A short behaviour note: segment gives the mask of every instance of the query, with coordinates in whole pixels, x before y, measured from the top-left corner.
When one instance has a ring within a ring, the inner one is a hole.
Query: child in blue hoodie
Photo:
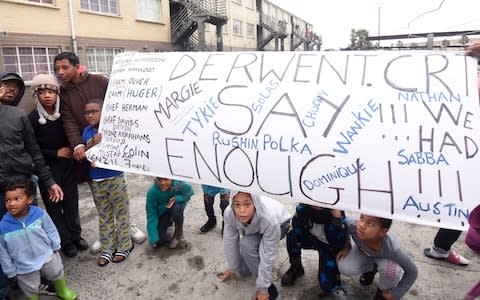
[[[5,203],[8,211],[0,222],[0,262],[4,272],[10,280],[16,279],[23,293],[30,299],[39,299],[39,288],[42,274],[49,280],[53,281],[55,287],[56,295],[62,299],[72,300],[77,298],[77,293],[68,288],[64,274],[62,261],[58,252],[60,248],[60,239],[58,231],[48,214],[42,209],[32,205],[35,193],[34,186],[30,180],[21,179],[8,183],[5,189]]]

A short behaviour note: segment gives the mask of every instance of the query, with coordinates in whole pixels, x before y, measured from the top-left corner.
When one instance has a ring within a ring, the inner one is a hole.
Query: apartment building
[[[38,73],[52,73],[54,56],[63,51],[71,51],[77,53],[82,64],[92,72],[110,73],[114,55],[124,51],[187,51],[302,50],[310,49],[319,44],[318,37],[312,35],[312,25],[287,11],[264,0],[101,0],[0,0],[0,70],[19,73],[27,83]],[[27,90],[26,102],[30,101]]]

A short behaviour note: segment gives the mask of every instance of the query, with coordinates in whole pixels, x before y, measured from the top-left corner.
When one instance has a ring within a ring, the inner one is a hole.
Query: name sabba
[[[433,165],[438,165],[442,163],[449,166],[448,162],[442,153],[437,155],[432,152],[414,152],[409,154],[405,153],[405,149],[402,149],[397,152],[397,156],[401,159],[397,162],[401,165],[410,165],[414,164],[419,165],[426,165],[424,164]]]

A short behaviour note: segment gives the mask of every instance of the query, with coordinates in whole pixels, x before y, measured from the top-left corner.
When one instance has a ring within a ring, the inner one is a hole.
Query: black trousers
[[[456,242],[460,235],[461,235],[462,231],[440,228],[437,233],[434,239],[434,243],[435,247],[439,248],[448,252],[451,248],[451,247],[455,241]]]
[[[76,183],[74,175],[74,162],[70,159],[58,158],[54,164],[50,165],[52,176],[55,181],[62,189],[64,193],[64,201],[54,202],[49,199],[48,187],[44,186],[43,184],[39,184],[40,192],[47,211],[58,230],[61,240],[62,247],[72,244],[72,241],[79,241],[81,234],[81,229],[79,213],[79,199],[77,183]]]

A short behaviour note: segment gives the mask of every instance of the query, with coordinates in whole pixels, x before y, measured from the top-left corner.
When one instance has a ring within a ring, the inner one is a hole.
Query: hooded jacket
[[[241,236],[251,234],[261,234],[262,238],[259,247],[260,262],[258,268],[258,275],[256,281],[257,291],[266,293],[269,287],[272,283],[272,270],[277,250],[281,237],[281,225],[291,219],[291,216],[283,205],[279,202],[273,199],[262,196],[251,194],[252,200],[255,207],[255,211],[252,219],[249,224],[242,223],[236,216],[232,207],[233,199],[238,192],[232,192],[230,204],[224,211],[224,222],[225,224],[223,237],[224,245],[224,250],[228,265],[235,272],[240,272],[240,261],[241,261],[239,244]]]
[[[8,180],[28,178],[33,174],[37,175],[45,186],[49,187],[55,183],[51,176],[49,167],[46,164],[36,140],[34,132],[30,122],[26,114],[22,109],[11,105],[19,103],[25,91],[25,87],[23,81],[19,86],[20,90],[18,96],[11,104],[7,105],[0,103],[0,118],[2,125],[0,129],[0,190],[3,190]],[[0,73],[0,79],[4,77],[15,73]]]
[[[8,278],[12,278],[18,274],[25,274],[40,270],[47,260],[52,256],[53,252],[60,249],[60,236],[53,222],[45,210],[35,206],[30,206],[27,216],[21,221],[15,218],[9,212],[5,215],[0,223],[0,260],[3,271]]]
[[[18,74],[10,72],[0,72],[0,80],[8,76],[11,76],[16,78],[12,80],[16,80],[19,87],[19,92],[17,96],[12,103],[5,103],[5,105],[16,106],[17,106],[23,97],[25,90],[25,85],[23,80]]]
[[[63,83],[60,90],[60,97],[61,101],[60,112],[62,116],[65,132],[71,147],[73,148],[78,145],[84,143],[82,136],[82,132],[88,125],[88,124],[84,116],[84,107],[88,100],[93,99],[104,99],[108,84],[108,80],[105,76],[90,74],[86,71],[80,74],[80,82],[75,84],[73,83]]]

